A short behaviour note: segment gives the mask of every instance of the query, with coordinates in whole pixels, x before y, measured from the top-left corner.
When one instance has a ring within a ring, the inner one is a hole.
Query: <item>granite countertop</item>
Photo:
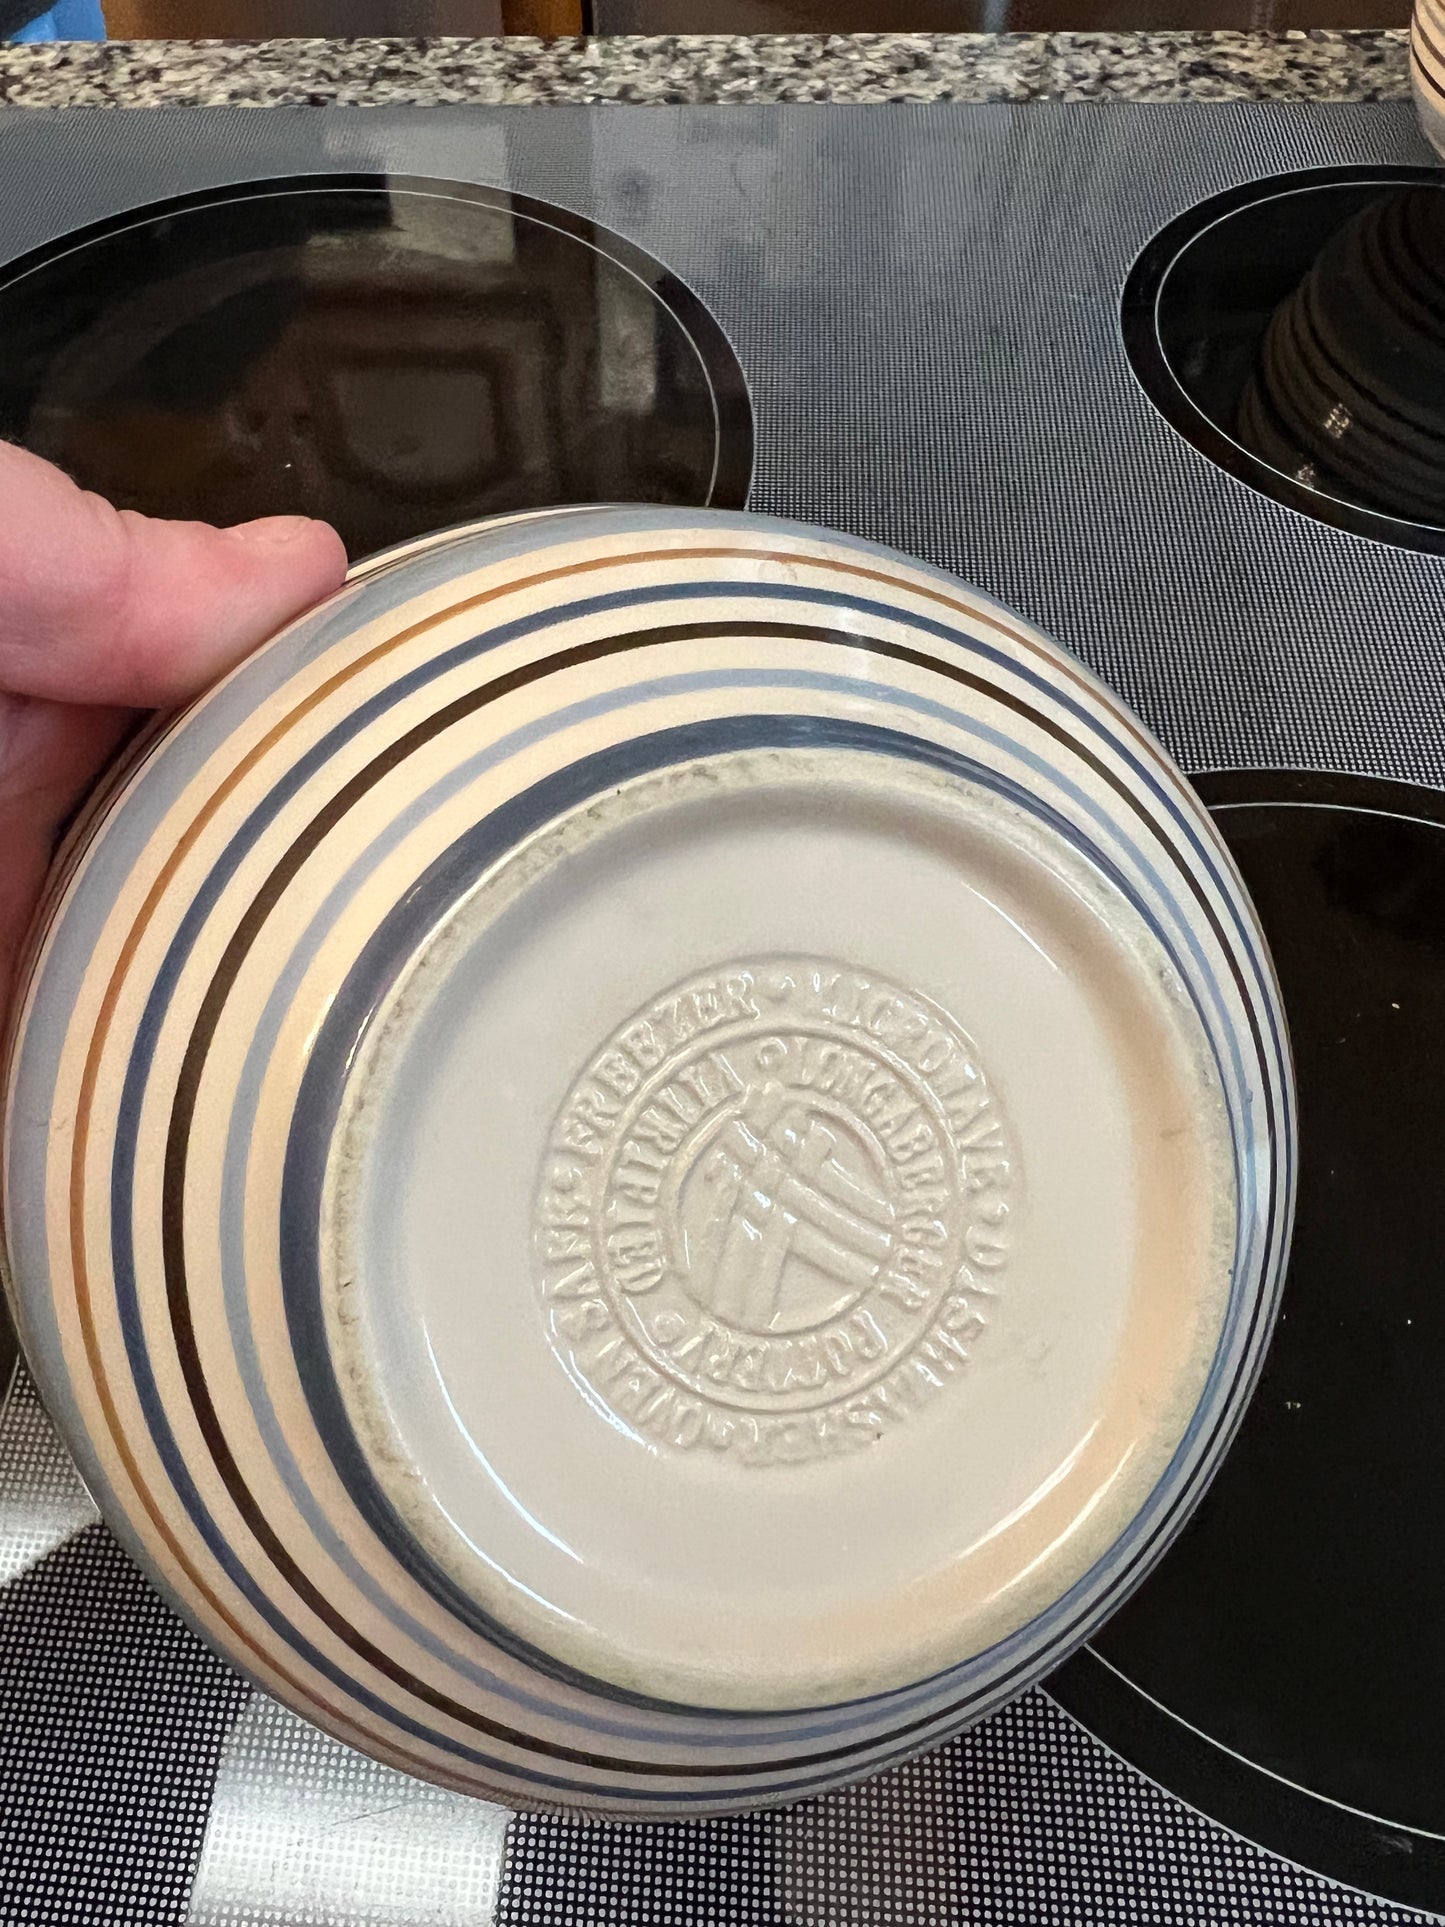
[[[985,35],[703,36],[577,40],[395,39],[68,43],[0,46],[0,103],[29,107],[592,102],[613,101],[671,104],[743,101],[909,102],[943,100],[1399,99],[1410,97],[1404,31],[1308,32],[1268,35],[1178,32]]]

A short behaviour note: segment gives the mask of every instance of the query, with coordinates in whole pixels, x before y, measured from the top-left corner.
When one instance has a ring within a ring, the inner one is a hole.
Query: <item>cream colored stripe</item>
[[[1437,101],[1445,109],[1445,11],[1429,5],[1429,0],[1418,0],[1413,20],[1410,46],[1412,62],[1429,91],[1432,103]]]

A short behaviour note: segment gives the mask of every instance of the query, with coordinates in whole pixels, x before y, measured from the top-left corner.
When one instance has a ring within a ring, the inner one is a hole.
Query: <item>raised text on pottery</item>
[[[568,1094],[554,1123],[537,1196],[535,1238],[550,1337],[567,1368],[627,1429],[666,1446],[729,1451],[752,1463],[786,1463],[867,1446],[933,1396],[953,1391],[986,1327],[1010,1243],[1010,1196],[1019,1176],[1006,1125],[970,1038],[937,1004],[876,974],[822,959],[791,957],[742,961],[693,978],[645,1008],[615,1032]]]

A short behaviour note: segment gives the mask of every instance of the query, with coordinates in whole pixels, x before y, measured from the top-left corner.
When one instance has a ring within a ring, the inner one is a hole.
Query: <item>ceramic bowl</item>
[[[13,1327],[4,1305],[0,1302],[0,1416],[4,1413],[13,1386],[18,1359],[18,1347]]]
[[[237,1667],[344,1741],[431,1780],[515,1803],[662,1818],[791,1799],[873,1770],[942,1738],[1036,1681],[1115,1606],[1180,1528],[1237,1423],[1265,1343],[1289,1234],[1295,1142],[1287,1041],[1271,968],[1250,904],[1204,809],[1144,728],[1068,655],[961,583],[882,549],[760,516],[631,508],[548,513],[451,533],[382,557],[135,751],[76,828],[35,931],[4,1116],[6,1223],[13,1300],[36,1378],[109,1522],[184,1613]]]
[[[1445,4],[1440,0],[1416,0],[1412,12],[1410,43],[1411,81],[1423,132],[1440,154],[1445,158]]]

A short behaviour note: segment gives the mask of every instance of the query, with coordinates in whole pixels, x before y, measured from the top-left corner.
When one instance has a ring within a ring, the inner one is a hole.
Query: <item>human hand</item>
[[[156,520],[113,508],[28,451],[0,442],[0,1031],[8,1014],[16,956],[44,879],[56,833],[141,709],[173,706],[199,693],[295,615],[340,586],[348,562],[340,538],[325,524],[297,517],[271,517],[223,530],[201,523]]]

